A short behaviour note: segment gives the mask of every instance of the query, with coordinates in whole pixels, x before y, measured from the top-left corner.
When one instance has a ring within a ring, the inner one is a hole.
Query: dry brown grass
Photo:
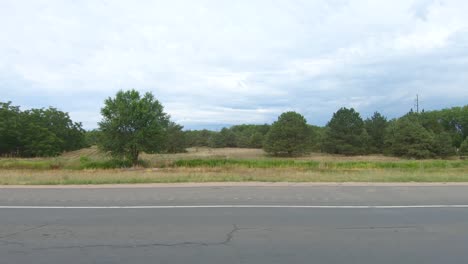
[[[348,157],[344,156],[315,153],[300,158],[275,158],[266,156],[263,150],[230,148],[219,149],[203,148],[190,148],[187,153],[175,154],[143,154],[142,158],[148,162],[150,166],[157,167],[166,164],[170,164],[178,160],[190,160],[199,159],[213,161],[226,159],[233,160],[249,160],[247,166],[241,162],[217,165],[212,167],[203,165],[192,167],[176,167],[139,169],[112,169],[74,170],[62,169],[50,170],[48,166],[52,163],[61,164],[62,168],[73,168],[80,163],[80,157],[86,156],[96,160],[109,158],[94,147],[67,153],[59,157],[51,159],[22,159],[14,161],[23,166],[20,162],[27,161],[23,169],[0,169],[0,185],[29,184],[101,184],[124,183],[161,183],[194,182],[235,182],[248,181],[271,182],[468,182],[468,164],[463,161],[440,161],[435,160],[417,161],[407,161],[402,159],[377,155]],[[300,160],[301,164],[274,167],[249,167],[250,163],[262,165],[266,164],[283,163],[286,160]],[[317,166],[301,166],[304,161],[316,161]],[[410,166],[390,166],[386,167],[372,166],[378,163],[388,165],[412,165]],[[5,164],[11,160],[2,159],[0,164]]]
[[[321,153],[312,153],[308,155],[300,157],[288,158],[283,157],[277,158],[268,156],[263,150],[259,149],[235,148],[214,148],[201,147],[197,148],[189,148],[186,153],[168,154],[141,154],[141,159],[145,160],[151,167],[158,167],[162,164],[169,164],[174,161],[178,160],[197,159],[238,159],[242,160],[246,159],[250,160],[254,159],[256,160],[271,159],[312,161],[327,162],[354,161],[387,162],[402,161],[403,159],[378,155],[354,156],[333,155]],[[87,157],[93,160],[101,160],[110,159],[110,156],[105,153],[100,152],[96,147],[89,148],[68,152],[56,158],[36,158],[22,159],[0,158],[0,162],[4,162],[10,160],[16,160],[38,162],[51,162],[55,164],[60,164],[66,168],[79,167],[80,161],[80,157]]]
[[[394,157],[390,157],[382,155],[347,156],[341,155],[334,155],[322,153],[312,153],[304,156],[288,158],[283,157],[277,158],[268,156],[262,149],[236,148],[214,148],[200,147],[198,148],[191,148],[187,149],[187,153],[169,154],[143,154],[141,157],[145,160],[147,160],[153,163],[161,162],[163,160],[172,161],[170,160],[191,159],[214,159],[218,158],[223,159],[225,158],[230,159],[285,159],[304,160],[325,161],[398,161],[403,159]]]
[[[124,169],[102,170],[48,170],[44,171],[36,170],[0,170],[0,185],[25,185],[68,184],[101,184],[136,183],[167,183],[190,182],[238,182],[247,181],[270,182],[468,182],[468,175],[466,168],[456,168],[441,170],[434,169],[428,170],[416,170],[412,171],[400,170],[358,169],[336,170],[312,170],[288,168],[274,169],[267,169],[230,167],[222,168],[176,168],[154,169]]]
[[[168,154],[142,154],[142,159],[151,161],[188,159],[211,158],[218,158],[241,159],[259,159],[266,158],[265,152],[260,149],[252,149],[230,148],[215,148],[200,147],[196,148],[188,148],[186,153]]]

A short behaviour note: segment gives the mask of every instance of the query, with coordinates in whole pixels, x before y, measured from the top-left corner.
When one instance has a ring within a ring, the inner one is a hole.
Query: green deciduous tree
[[[20,107],[14,106],[9,103],[0,103],[0,155],[17,156],[31,157],[40,156],[55,156],[65,151],[75,150],[85,146],[84,130],[81,128],[81,124],[73,122],[67,113],[58,110],[54,108],[40,109],[32,109],[25,111],[20,111]]]
[[[247,125],[238,125],[228,128],[234,133],[236,141],[236,147],[245,148],[261,148],[264,137],[269,129],[269,125]]]
[[[55,156],[60,154],[62,149],[63,141],[59,138],[56,135],[46,128],[33,123],[29,123],[24,126],[22,131],[24,136],[21,137],[22,147],[22,155],[31,157],[42,156]]]
[[[248,147],[257,148],[262,148],[263,146],[264,136],[262,133],[258,132],[254,132],[250,137],[249,139],[249,143]]]
[[[75,150],[81,148],[85,145],[85,140],[84,131],[81,127],[81,123],[76,123],[71,120],[68,113],[60,111],[52,107],[45,109],[32,109],[24,112],[27,115],[28,123],[33,123],[41,127],[45,128],[61,140],[56,142],[57,148],[61,151],[66,151]]]
[[[3,103],[0,102],[0,155],[19,155],[19,153],[21,146],[19,139],[20,139],[21,125],[21,119],[19,107],[13,106],[12,107],[11,102]]]
[[[151,93],[145,93],[142,97],[137,90],[131,90],[129,91],[119,91],[114,98],[109,98],[105,100],[105,105],[101,111],[103,118],[99,125],[102,134],[100,146],[103,150],[108,151],[113,155],[118,157],[122,157],[132,162],[133,165],[137,165],[140,152],[154,153],[164,150],[166,137],[166,130],[169,124],[169,116],[163,112],[163,106],[154,97]]]
[[[369,136],[364,132],[364,123],[359,113],[352,108],[351,109],[345,108],[341,108],[335,113],[334,113],[332,118],[327,125],[327,128],[323,139],[322,148],[325,152],[335,154],[353,155],[364,154],[366,153],[366,142]]]
[[[98,143],[100,139],[101,133],[99,130],[95,129],[84,132],[86,133],[85,134],[85,145],[88,147],[96,145],[98,145]]]
[[[236,147],[236,136],[230,129],[226,128],[222,128],[220,132],[213,134],[215,135],[211,138],[210,145],[212,147],[217,148],[232,147]]]
[[[165,151],[168,153],[181,153],[186,152],[187,143],[186,142],[186,136],[183,130],[183,126],[177,124],[173,122],[170,122],[166,131],[166,144]]]
[[[429,130],[437,134],[445,132],[449,133],[452,141],[452,145],[456,148],[458,148],[465,137],[466,138],[468,135],[468,105],[461,107],[455,107],[438,110],[430,111],[425,111],[419,114],[419,120],[424,127]]]
[[[251,148],[261,148],[266,134],[271,126],[266,124],[262,125],[248,125],[244,124],[242,125],[236,125],[228,128],[224,128],[220,131],[197,130],[185,131],[185,135],[187,136],[187,147],[199,147],[208,146],[217,148],[226,147]]]
[[[189,147],[206,147],[210,146],[210,142],[212,141],[212,137],[218,132],[210,131],[205,129],[203,130],[189,130],[184,132],[184,133],[186,137],[187,145]]]
[[[308,145],[310,137],[308,127],[305,118],[301,115],[295,112],[287,112],[280,115],[277,121],[273,123],[266,137],[263,147],[266,152],[275,155],[283,155],[290,156],[303,154],[308,151]]]

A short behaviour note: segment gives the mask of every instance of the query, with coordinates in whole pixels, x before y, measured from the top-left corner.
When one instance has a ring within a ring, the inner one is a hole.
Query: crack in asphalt
[[[415,229],[419,227],[417,226],[366,226],[362,227],[343,227],[337,228],[335,229],[342,230],[364,230],[383,229]]]
[[[0,239],[8,238],[25,232],[37,229],[42,228],[49,225],[50,224],[45,224],[37,226],[22,230],[12,233],[6,235],[0,236]]]
[[[13,241],[4,240],[0,240],[0,243],[2,243],[2,245],[6,246],[11,245],[15,245],[23,247],[25,246],[24,243]]]
[[[62,249],[79,249],[96,248],[105,247],[115,249],[137,248],[160,247],[167,247],[190,246],[222,246],[222,245],[226,246],[231,243],[234,238],[235,233],[241,230],[253,230],[258,228],[239,228],[237,225],[233,224],[233,228],[225,235],[225,239],[223,241],[210,243],[206,242],[187,241],[176,243],[154,243],[140,244],[124,245],[106,244],[84,245],[59,246],[48,247],[32,248],[34,250],[39,250]]]

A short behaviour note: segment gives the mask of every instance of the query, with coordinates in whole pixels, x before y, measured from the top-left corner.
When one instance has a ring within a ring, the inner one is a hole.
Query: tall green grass
[[[76,169],[106,169],[123,168],[127,168],[132,167],[132,163],[131,162],[127,160],[115,159],[93,160],[88,157],[84,156],[80,158],[80,164],[78,168]]]
[[[172,167],[185,167],[189,168],[204,167],[208,167],[212,168],[217,167],[233,167],[258,168],[291,168],[314,169],[326,170],[327,169],[403,169],[407,170],[430,169],[459,168],[468,167],[468,161],[433,160],[429,161],[396,161],[392,162],[368,161],[347,161],[343,162],[335,161],[325,161],[321,162],[317,161],[281,160],[274,159],[270,160],[253,160],[231,159],[194,159],[190,160],[178,160],[169,165]]]
[[[88,169],[108,169],[125,168],[132,167],[132,163],[128,161],[124,160],[114,159],[92,159],[86,156],[82,156],[79,160],[71,159],[73,160],[57,159],[0,159],[0,169],[14,169],[37,170],[65,169],[77,170]],[[143,167],[148,166],[147,162],[143,161],[140,161],[139,165]]]
[[[303,160],[281,159],[235,159],[216,158],[212,159],[185,159],[161,162],[156,162],[140,161],[139,167],[176,168],[182,167],[189,168],[232,168],[236,167],[245,168],[295,168],[305,170],[364,170],[368,169],[389,170],[396,169],[409,171],[414,170],[418,170],[435,169],[439,170],[457,168],[468,169],[468,160],[433,160],[419,161],[413,160],[391,161],[317,161]],[[39,170],[62,169],[82,170],[83,169],[106,169],[127,168],[133,165],[129,162],[124,160],[105,158],[95,159],[85,156],[78,159],[66,160],[68,159],[0,159],[0,169],[18,169]]]
[[[316,161],[307,161],[285,160],[254,160],[232,159],[194,159],[190,160],[178,160],[169,165],[172,167],[186,167],[190,168],[199,167],[223,167],[236,166],[250,168],[318,168],[320,163]]]

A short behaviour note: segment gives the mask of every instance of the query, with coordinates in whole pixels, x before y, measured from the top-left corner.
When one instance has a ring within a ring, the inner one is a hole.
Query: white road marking
[[[155,206],[148,205],[146,206],[0,206],[0,209],[166,209],[189,208],[288,208],[321,209],[388,209],[411,208],[468,208],[468,205],[153,205]]]

